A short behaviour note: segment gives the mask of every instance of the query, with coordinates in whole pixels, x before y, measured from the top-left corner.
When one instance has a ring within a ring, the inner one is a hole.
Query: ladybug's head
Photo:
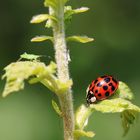
[[[87,90],[86,100],[88,105],[91,104],[95,103],[96,101],[96,97],[95,97],[93,92],[89,90],[89,87]]]

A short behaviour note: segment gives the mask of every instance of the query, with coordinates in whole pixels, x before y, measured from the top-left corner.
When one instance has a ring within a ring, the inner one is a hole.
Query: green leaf
[[[31,39],[31,42],[40,42],[48,40],[51,40],[53,43],[53,37],[49,36],[42,35],[44,36],[37,36]]]
[[[89,8],[87,7],[80,7],[82,8],[73,9],[74,14],[77,14],[85,12],[89,10]]]
[[[131,100],[133,99],[133,94],[131,90],[126,83],[125,83],[121,81],[119,81],[119,86],[117,91],[117,95],[118,94],[120,98]]]
[[[52,77],[52,75],[55,71],[56,73],[56,64],[52,62],[47,66],[43,63],[36,61],[22,61],[18,62],[12,63],[6,67],[5,68],[4,70],[6,71],[4,75],[3,74],[3,78],[6,78],[6,84],[4,90],[2,94],[3,97],[5,97],[11,93],[17,91],[18,91],[24,88],[24,80],[25,80],[32,76],[32,77],[34,76],[40,78],[38,77],[42,77],[47,80],[48,80],[47,77]],[[49,79],[49,83],[52,84],[50,78]],[[51,87],[53,86],[51,85],[50,85]]]
[[[28,54],[25,52],[24,54],[20,55],[20,59],[35,60],[36,60],[41,57],[43,56],[40,55]]]
[[[74,132],[74,136],[75,138],[84,137],[90,137],[91,138],[95,136],[95,133],[91,131],[87,131],[87,132],[83,130],[75,130]]]
[[[65,24],[66,28],[68,24],[69,25],[71,21],[72,17],[72,15],[77,14],[84,12],[85,12],[90,9],[86,7],[82,7],[77,9],[72,9],[72,7],[70,6],[65,6],[64,9],[64,14]]]
[[[59,94],[63,93],[69,89],[72,84],[72,80],[69,80],[65,82],[60,81],[54,74],[55,72],[56,74],[56,64],[52,62],[47,66],[43,63],[33,60],[35,61],[21,61],[14,63],[12,63],[5,68],[5,72],[6,71],[3,77],[4,78],[6,78],[6,84],[2,96],[4,97],[13,92],[18,91],[24,88],[24,80],[29,79],[29,83],[32,84],[39,82],[40,82],[52,91],[57,94]],[[22,58],[25,57],[23,58],[33,59],[38,58],[38,56],[25,54],[25,56],[23,54]]]
[[[81,105],[77,110],[75,114],[75,120],[76,128],[81,129],[82,129],[87,125],[89,116],[90,116],[93,111],[91,108],[84,106],[86,105]]]
[[[67,37],[67,41],[73,41],[83,43],[87,43],[95,40],[92,38],[90,38],[86,36],[69,36],[71,37]]]
[[[100,102],[97,104],[90,105],[90,108],[95,109],[93,110],[99,111],[103,113],[121,113],[122,127],[123,125],[124,132],[123,136],[125,136],[129,130],[130,128],[130,124],[131,126],[134,122],[136,118],[138,113],[140,112],[140,108],[137,106],[133,104],[129,101],[125,99],[119,98],[115,98],[117,99],[104,100]]]
[[[49,19],[51,19],[55,21],[57,21],[56,18],[48,14],[41,14],[33,16],[30,22],[31,23],[37,23],[35,24],[43,22]]]
[[[71,9],[73,8],[70,6],[65,6],[64,9],[64,16],[65,20],[71,18],[73,14],[77,14],[85,12],[89,10],[89,8],[87,7],[83,7],[75,9]]]
[[[52,101],[52,105],[57,114],[62,117],[62,112],[59,107],[57,103],[53,100]]]
[[[99,111],[103,113],[111,113],[122,112],[126,110],[132,110],[138,112],[140,112],[140,108],[137,106],[131,103],[131,102],[124,99],[118,98],[114,99],[110,99],[110,100],[108,99],[104,100],[97,104],[94,104],[90,105],[91,108],[97,110],[95,111]]]
[[[121,115],[122,124],[124,131],[123,136],[125,136],[128,132],[130,128],[131,124],[132,126],[134,122],[137,117],[138,113],[137,111],[130,110],[126,110],[122,112]]]

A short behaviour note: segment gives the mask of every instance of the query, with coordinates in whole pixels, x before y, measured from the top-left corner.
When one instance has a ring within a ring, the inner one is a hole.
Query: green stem
[[[57,67],[57,75],[59,80],[63,82],[67,82],[70,78],[69,76],[68,63],[68,54],[65,37],[64,22],[64,7],[63,0],[58,0],[58,5],[57,9],[54,9],[50,8],[49,10],[50,14],[55,16],[56,17],[58,21],[54,23],[53,24],[53,32],[54,40],[55,56]],[[73,132],[75,124],[74,123],[73,103],[72,98],[72,92],[70,87],[66,92],[58,95],[61,108],[61,110],[63,114],[64,135],[64,139],[67,140],[73,140]]]

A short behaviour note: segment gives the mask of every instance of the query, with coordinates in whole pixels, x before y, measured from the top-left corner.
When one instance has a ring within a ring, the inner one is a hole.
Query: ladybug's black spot
[[[101,97],[101,94],[99,92],[98,96]]]
[[[113,87],[112,85],[111,90],[114,91],[115,89],[114,85]]]
[[[98,90],[95,90],[95,93],[98,93]]]
[[[109,92],[106,92],[105,95],[107,98],[109,96]]]
[[[103,89],[106,90],[108,89],[108,86],[103,86]]]
[[[113,83],[114,81],[117,85],[119,83],[113,78],[112,77]]]
[[[92,84],[90,84],[89,88],[93,87],[92,86]]]
[[[97,87],[101,87],[102,86],[100,82],[97,84]]]
[[[98,80],[96,79],[94,82],[94,84],[96,84]]]
[[[109,86],[113,86],[113,84],[111,83],[109,83]]]
[[[94,85],[91,89],[92,92],[94,89]]]
[[[109,77],[105,77],[107,78],[104,78],[104,80],[106,83],[110,82],[110,78]]]

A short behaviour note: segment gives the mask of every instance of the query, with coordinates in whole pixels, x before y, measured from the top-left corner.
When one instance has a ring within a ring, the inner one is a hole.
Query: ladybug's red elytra
[[[118,87],[119,82],[113,78],[113,77],[109,75],[107,75],[99,77],[93,81],[92,82],[88,87],[87,90],[86,98],[87,102],[87,104],[92,104],[98,101],[103,100],[114,94]]]

